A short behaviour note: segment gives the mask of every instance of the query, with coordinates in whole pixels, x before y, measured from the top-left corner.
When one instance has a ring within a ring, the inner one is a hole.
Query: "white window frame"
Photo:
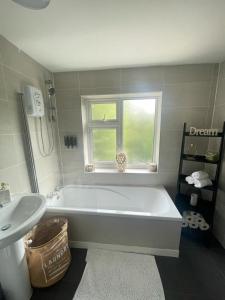
[[[161,121],[161,114],[162,92],[152,92],[150,93],[141,93],[123,94],[101,95],[89,95],[81,96],[82,121],[83,127],[84,156],[85,165],[90,164],[94,164],[96,168],[105,169],[115,169],[116,167],[115,162],[104,161],[98,162],[93,161],[92,140],[92,135],[91,133],[93,128],[100,128],[105,129],[110,128],[114,128],[120,132],[116,134],[117,141],[116,142],[117,147],[117,151],[123,151],[122,147],[123,137],[123,128],[122,124],[123,120],[123,100],[156,99],[155,114],[154,134],[153,155],[153,162],[158,164],[159,158],[160,129]],[[91,104],[94,103],[116,103],[117,105],[116,120],[104,121],[93,121],[91,118]],[[147,163],[132,164],[128,164],[127,167],[129,169],[148,169]]]

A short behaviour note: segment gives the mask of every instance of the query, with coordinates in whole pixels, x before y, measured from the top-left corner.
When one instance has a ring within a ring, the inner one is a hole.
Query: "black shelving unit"
[[[225,121],[223,125],[223,130],[216,135],[191,135],[187,130],[187,126],[184,122],[183,131],[183,135],[181,148],[180,161],[178,173],[177,188],[176,205],[181,214],[185,210],[193,210],[201,213],[206,220],[212,230],[213,223],[213,219],[216,201],[218,186],[219,178],[221,167],[222,158],[224,146],[225,130]],[[203,188],[195,188],[194,185],[190,185],[185,181],[185,177],[189,175],[183,173],[183,161],[200,162],[210,164],[214,164],[216,167],[216,171],[214,180],[212,180],[212,186],[207,186]],[[205,155],[190,155],[184,153],[185,143],[187,137],[198,138],[206,137],[211,138],[220,138],[219,152],[219,156],[218,160],[214,162],[206,160]],[[181,185],[183,184],[191,186],[193,190],[196,189],[196,191],[202,190],[202,189],[210,191],[212,193],[212,197],[211,201],[207,201],[203,199],[199,198],[197,206],[190,206],[190,196],[181,193]],[[208,231],[206,232],[202,232],[198,229],[192,229],[188,227],[187,228],[183,228],[183,232],[187,233],[191,235],[202,236],[208,235]]]

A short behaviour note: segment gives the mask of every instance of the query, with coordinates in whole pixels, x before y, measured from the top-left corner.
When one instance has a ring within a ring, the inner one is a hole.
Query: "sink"
[[[26,195],[22,196],[7,204],[2,208],[0,208],[0,249],[4,248],[18,240],[31,230],[31,229],[40,219],[43,215],[46,209],[46,201],[44,197],[40,195],[37,195]]]
[[[37,194],[18,195],[10,202],[0,209],[0,281],[7,300],[26,300],[30,299],[32,292],[30,284],[25,252],[23,238],[41,218],[45,212],[46,208],[46,202],[45,197]]]

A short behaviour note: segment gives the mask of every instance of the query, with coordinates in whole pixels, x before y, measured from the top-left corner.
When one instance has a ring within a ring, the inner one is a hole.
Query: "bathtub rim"
[[[154,220],[166,220],[178,222],[182,222],[182,218],[172,199],[163,185],[151,185],[147,186],[147,185],[140,186],[140,185],[136,186],[132,185],[95,185],[85,184],[79,185],[71,184],[65,186],[60,189],[60,194],[63,189],[68,188],[75,187],[80,188],[84,187],[88,188],[102,188],[107,189],[107,187],[112,187],[119,188],[117,187],[138,188],[151,188],[160,190],[169,199],[169,203],[170,209],[175,209],[177,216],[166,216],[147,213],[128,211],[124,212],[119,210],[99,209],[91,209],[67,207],[53,206],[47,204],[46,213],[54,213],[61,214],[59,213],[70,214],[83,214],[90,215],[109,216],[127,218],[149,219]]]

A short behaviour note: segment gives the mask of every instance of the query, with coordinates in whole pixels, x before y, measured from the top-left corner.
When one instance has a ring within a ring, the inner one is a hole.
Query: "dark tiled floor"
[[[163,284],[166,300],[225,300],[225,251],[215,240],[209,249],[206,247],[183,237],[181,241],[180,254],[180,258],[156,257],[156,260]],[[72,263],[65,277],[58,283],[52,287],[45,289],[35,289],[32,300],[62,300],[72,300],[74,294],[81,278],[85,267],[85,262],[86,250],[76,249],[72,249]]]

